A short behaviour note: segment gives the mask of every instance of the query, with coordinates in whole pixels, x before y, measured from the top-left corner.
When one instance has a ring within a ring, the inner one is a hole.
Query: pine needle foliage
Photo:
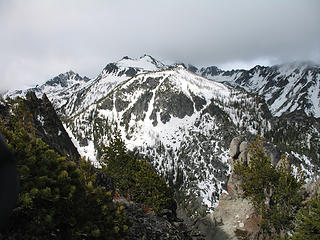
[[[295,230],[295,234],[293,235],[292,240],[316,240],[320,239],[320,197],[318,194],[318,196],[311,200],[308,204],[306,208],[301,208],[296,217],[297,222],[297,226]]]
[[[123,212],[121,207],[113,204],[111,193],[103,187],[96,186],[95,182],[96,176],[90,173],[90,164],[81,158],[78,163],[72,162],[61,156],[53,150],[39,138],[35,138],[25,116],[29,114],[23,111],[23,105],[19,102],[15,102],[16,107],[12,109],[13,115],[5,121],[0,117],[0,131],[5,138],[9,147],[14,153],[19,175],[20,185],[20,191],[17,204],[6,228],[2,233],[5,239],[120,239],[124,239],[128,226],[128,221]]]

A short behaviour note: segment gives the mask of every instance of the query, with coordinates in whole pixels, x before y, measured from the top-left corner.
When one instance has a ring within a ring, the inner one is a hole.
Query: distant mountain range
[[[220,194],[226,191],[226,183],[230,170],[228,150],[231,140],[238,135],[244,135],[249,140],[259,134],[269,141],[271,151],[282,153],[287,152],[295,169],[301,166],[310,180],[320,175],[320,66],[308,63],[298,63],[267,67],[257,66],[249,70],[222,71],[216,67],[198,68],[185,64],[166,65],[150,56],[146,55],[138,59],[124,58],[116,62],[108,64],[96,78],[90,80],[71,71],[57,76],[40,86],[25,90],[8,92],[8,96],[23,96],[31,90],[39,96],[45,93],[52,103],[80,154],[97,164],[102,154],[102,146],[112,138],[116,127],[120,130],[129,150],[134,154],[147,158],[158,172],[176,189],[178,201],[190,215],[202,215],[217,205]]]
[[[249,70],[241,70],[223,71],[215,67],[202,68],[195,71],[202,76],[212,80],[225,83],[233,87],[240,87],[252,93],[257,93],[265,99],[273,115],[280,116],[285,113],[289,113],[298,110],[302,110],[309,116],[320,117],[320,66],[309,62],[297,62],[295,63],[279,65],[270,67],[256,66]]]

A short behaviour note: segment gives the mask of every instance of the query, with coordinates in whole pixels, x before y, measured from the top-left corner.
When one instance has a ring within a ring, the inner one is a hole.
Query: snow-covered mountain
[[[11,91],[5,95],[10,96],[25,96],[27,92],[34,91],[39,98],[45,93],[52,102],[56,110],[60,116],[69,116],[80,112],[84,109],[103,97],[111,91],[115,86],[139,73],[160,70],[168,67],[150,56],[145,55],[138,59],[132,59],[128,57],[124,57],[120,60],[114,63],[109,63],[96,78],[90,79],[86,77],[82,77],[78,74],[71,71],[61,74],[47,81],[43,85],[28,89]]]
[[[78,74],[70,70],[69,72],[63,73],[45,82],[44,84],[35,86],[36,87],[23,90],[19,90],[9,91],[6,95],[10,97],[14,97],[19,96],[24,97],[29,92],[34,92],[40,99],[44,93],[45,93],[53,104],[57,112],[60,113],[64,107],[72,98],[74,94],[81,90],[83,87],[87,86],[90,81],[90,79],[86,77],[82,77]]]
[[[270,67],[256,66],[248,71],[242,70],[223,71],[215,67],[202,68],[196,72],[209,79],[220,82],[224,82],[235,87],[240,87],[250,92],[256,93],[264,97],[273,115],[278,116],[298,110],[303,110],[308,116],[320,117],[320,66],[309,62],[298,62],[294,63],[278,65]]]
[[[188,201],[193,200],[193,204],[205,204],[210,208],[216,206],[219,194],[223,191],[229,169],[228,160],[229,143],[234,136],[243,133],[255,134],[259,132],[258,126],[268,129],[269,123],[267,119],[268,112],[265,111],[264,103],[256,97],[241,91],[232,89],[222,84],[204,78],[190,72],[181,65],[158,71],[141,73],[118,85],[106,96],[80,113],[70,118],[67,125],[79,143],[81,153],[95,161],[100,159],[103,144],[107,143],[112,134],[116,123],[129,149],[148,158],[159,172],[184,193]]]
[[[157,170],[176,189],[179,202],[190,214],[201,214],[217,205],[219,195],[226,190],[226,183],[230,168],[228,161],[228,151],[231,140],[237,135],[245,135],[249,138],[257,134],[264,136],[271,142],[278,144],[282,150],[291,154],[295,165],[303,168],[311,179],[315,173],[320,173],[319,167],[320,147],[320,121],[297,110],[303,108],[307,114],[317,116],[319,108],[319,67],[302,64],[300,68],[295,65],[288,65],[269,67],[256,67],[248,71],[243,70],[223,71],[215,67],[198,69],[191,65],[187,66],[179,65],[168,66],[146,55],[138,59],[124,58],[116,62],[108,64],[96,78],[90,80],[73,73],[62,74],[40,86],[20,92],[11,92],[10,97],[33,90],[38,94],[46,93],[61,117],[80,154],[97,164],[103,157],[103,147],[113,135],[116,127],[120,130],[128,149],[142,157],[146,157]]]

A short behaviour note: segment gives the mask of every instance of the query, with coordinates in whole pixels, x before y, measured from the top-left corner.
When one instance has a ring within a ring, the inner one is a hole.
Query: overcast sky
[[[195,0],[58,0],[0,0],[0,90],[15,89],[40,83],[60,73],[71,69],[81,74],[92,78],[97,76],[106,64],[118,60],[127,55],[133,58],[148,54],[160,60],[190,63],[199,67],[213,65],[224,69],[237,68],[248,68],[256,64],[267,65],[293,61],[309,60],[320,63],[320,0],[314,0]]]

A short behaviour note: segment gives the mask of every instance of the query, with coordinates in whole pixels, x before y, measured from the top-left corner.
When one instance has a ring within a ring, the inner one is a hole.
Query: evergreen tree
[[[296,217],[297,221],[297,228],[295,229],[296,233],[293,235],[292,240],[316,240],[320,239],[320,196],[315,197],[317,198],[312,199],[306,208],[302,208],[298,213]]]
[[[259,138],[256,142],[252,143],[249,149],[250,161],[249,165],[245,165],[238,163],[235,166],[235,173],[240,175],[242,181],[241,186],[244,192],[244,196],[251,200],[258,214],[262,216],[261,228],[264,233],[269,234],[280,234],[286,231],[294,229],[293,222],[295,214],[301,206],[302,198],[300,191],[305,179],[298,177],[293,176],[290,169],[283,165],[278,169],[271,164],[271,160],[264,151],[262,145],[262,140]],[[285,162],[285,159],[281,160]]]
[[[118,130],[108,146],[104,148],[104,159],[102,164],[105,165],[104,170],[108,175],[112,177],[117,189],[121,194],[130,199],[151,208],[157,212],[163,209],[171,209],[175,211],[175,203],[172,189],[167,186],[165,180],[158,176],[149,163],[145,160],[139,160],[127,153],[127,150],[124,143],[121,138],[120,132]]]

